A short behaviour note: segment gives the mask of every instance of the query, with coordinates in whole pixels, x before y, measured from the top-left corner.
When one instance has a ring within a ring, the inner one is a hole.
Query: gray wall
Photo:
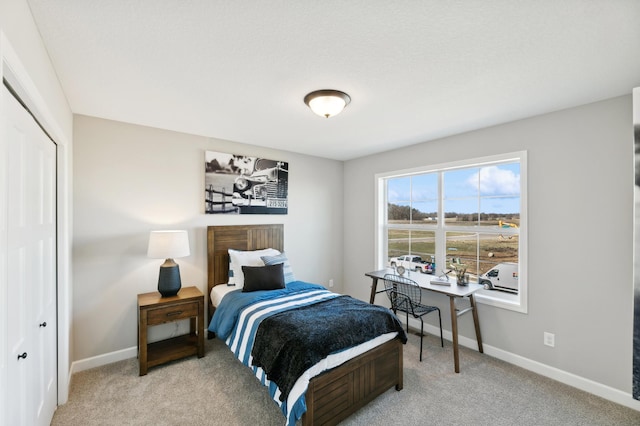
[[[137,346],[137,315],[136,294],[156,290],[160,260],[146,258],[149,231],[156,229],[188,229],[192,255],[178,260],[184,286],[194,285],[206,292],[206,226],[257,223],[283,223],[285,227],[285,247],[296,278],[327,285],[330,278],[335,280],[334,290],[341,291],[342,267],[342,201],[343,163],[314,157],[83,116],[74,116],[74,241],[73,252],[74,298],[73,302],[74,344],[72,359],[79,360]],[[289,162],[289,215],[204,215],[204,154],[206,150],[251,155]],[[182,331],[172,327],[158,328],[150,336],[151,341]]]
[[[632,266],[633,148],[631,95],[459,135],[346,162],[344,170],[344,272],[345,292],[367,300],[370,282],[362,273],[374,267],[374,174],[384,172],[522,150],[528,151],[529,294],[528,313],[524,314],[480,304],[479,311],[483,341],[488,345],[626,392],[631,390],[632,305]],[[467,316],[461,318],[461,335],[475,339],[471,318]],[[553,349],[543,345],[543,331],[555,332],[556,344]],[[436,302],[448,312],[447,300],[436,296]]]

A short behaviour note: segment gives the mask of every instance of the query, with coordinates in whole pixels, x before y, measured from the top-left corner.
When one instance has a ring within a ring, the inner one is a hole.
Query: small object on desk
[[[469,282],[469,274],[467,273],[465,273],[458,278],[457,283],[460,286],[468,286]]]
[[[449,278],[448,273],[452,271],[450,271],[444,272],[446,271],[442,271],[442,275],[437,276],[436,278],[430,281],[430,284],[435,285],[450,286]]]
[[[396,268],[396,273],[397,271],[398,275],[402,276],[405,272],[406,271],[404,267],[401,265]]]
[[[451,266],[452,270],[455,272],[457,280],[457,284],[461,286],[467,286],[468,284],[468,280],[467,267],[466,265],[459,262],[459,259],[457,263],[452,263]]]

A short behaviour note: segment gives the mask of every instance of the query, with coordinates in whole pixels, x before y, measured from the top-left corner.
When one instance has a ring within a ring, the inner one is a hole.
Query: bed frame
[[[403,347],[399,339],[393,339],[362,354],[329,371],[325,372],[311,380],[306,395],[307,411],[302,419],[303,426],[318,425],[335,425],[392,387],[399,391],[403,388]],[[284,241],[284,226],[279,224],[259,225],[211,226],[207,227],[208,268],[208,290],[206,296],[210,322],[214,310],[210,298],[210,293],[213,286],[227,283],[229,258],[227,250],[230,248],[238,250],[254,250],[268,248],[273,248],[283,251]]]

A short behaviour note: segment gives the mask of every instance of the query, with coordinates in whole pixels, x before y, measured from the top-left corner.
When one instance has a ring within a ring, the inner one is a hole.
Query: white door
[[[5,119],[3,139],[6,168],[5,185],[7,197],[6,213],[7,255],[7,313],[8,317],[7,338],[8,345],[7,366],[7,397],[8,425],[49,425],[57,405],[56,286],[56,147],[31,116],[3,86],[2,115]]]

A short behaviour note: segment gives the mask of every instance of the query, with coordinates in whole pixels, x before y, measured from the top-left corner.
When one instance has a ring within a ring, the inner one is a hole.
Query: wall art
[[[210,151],[205,151],[205,213],[210,214],[288,214],[288,162],[255,157]]]

